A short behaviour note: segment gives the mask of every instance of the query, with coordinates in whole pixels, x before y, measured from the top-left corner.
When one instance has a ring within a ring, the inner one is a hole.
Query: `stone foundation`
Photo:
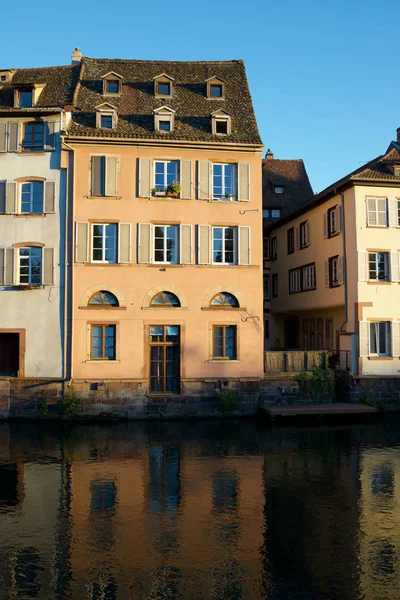
[[[353,403],[364,403],[368,405],[375,406],[384,410],[395,410],[400,409],[400,377],[366,376],[354,376],[344,373],[337,376],[337,383],[342,396],[345,401]]]

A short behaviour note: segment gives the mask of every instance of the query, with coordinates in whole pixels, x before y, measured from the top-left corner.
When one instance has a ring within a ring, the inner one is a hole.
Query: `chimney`
[[[265,156],[265,159],[268,160],[274,159],[274,155],[270,149],[268,149]]]
[[[396,129],[397,133],[397,142],[400,143],[400,127]]]
[[[80,64],[82,58],[82,54],[80,50],[80,48],[76,47],[72,54],[71,60],[71,64],[76,65],[76,64]]]

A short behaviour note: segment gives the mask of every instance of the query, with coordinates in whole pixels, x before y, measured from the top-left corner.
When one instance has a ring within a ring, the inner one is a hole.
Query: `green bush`
[[[49,394],[48,390],[42,390],[39,392],[40,406],[40,411],[41,415],[43,418],[47,417],[48,413],[48,404]]]
[[[326,354],[323,354],[321,361],[321,365],[319,368],[315,367],[310,373],[306,372],[299,373],[296,377],[296,380],[302,394],[309,394],[313,400],[318,400],[333,401],[335,390],[335,380],[333,372],[329,368]]]
[[[218,406],[221,412],[230,412],[238,409],[238,404],[237,391],[229,389],[224,390],[216,390],[216,398]]]
[[[370,389],[363,394],[362,395],[360,399],[362,403],[372,407],[377,407],[377,404],[373,390]]]
[[[72,391],[69,391],[64,394],[64,399],[60,411],[62,415],[67,416],[71,418],[76,418],[81,410],[83,409],[84,403],[83,399],[77,396],[76,392]]]

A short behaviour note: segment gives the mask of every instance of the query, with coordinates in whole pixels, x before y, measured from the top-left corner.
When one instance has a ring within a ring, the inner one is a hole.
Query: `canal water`
[[[0,424],[0,598],[76,600],[175,599],[384,600],[400,598],[400,419],[390,417],[375,425],[306,427],[269,429],[250,421],[206,421],[194,423],[125,423],[105,425]]]

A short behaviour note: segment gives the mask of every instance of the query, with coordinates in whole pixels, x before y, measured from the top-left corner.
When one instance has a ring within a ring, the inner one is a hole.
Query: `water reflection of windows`
[[[148,486],[150,511],[153,514],[160,514],[167,510],[170,512],[176,511],[180,503],[180,449],[179,445],[152,445],[149,450],[149,482]]]
[[[4,465],[0,465],[0,510],[6,507],[15,507],[18,503],[19,499],[18,488],[18,466],[15,464],[6,464]]]
[[[106,481],[97,479],[90,482],[90,515],[89,519],[90,533],[90,541],[93,546],[107,550],[111,549],[115,543],[116,526],[114,517],[117,499],[117,489],[114,481]]]
[[[27,547],[17,551],[10,561],[12,565],[12,571],[11,576],[13,591],[9,597],[20,597],[29,598],[33,597],[40,598],[41,585],[37,580],[39,573],[45,570],[41,565],[42,560],[35,548]]]
[[[97,480],[91,482],[91,511],[96,511],[107,512],[111,511],[114,507],[116,502],[116,487],[114,482]]]
[[[371,491],[374,495],[383,494],[393,496],[394,492],[394,488],[395,478],[393,466],[390,464],[385,464],[377,467],[372,471],[371,476]]]
[[[376,563],[377,571],[388,575],[396,573],[397,561],[398,563],[396,548],[394,544],[390,542],[386,541],[377,545],[375,557],[376,557]]]
[[[227,469],[216,472],[213,477],[213,507],[218,510],[225,511],[231,511],[237,509],[238,483],[238,478],[235,471],[231,469]]]

